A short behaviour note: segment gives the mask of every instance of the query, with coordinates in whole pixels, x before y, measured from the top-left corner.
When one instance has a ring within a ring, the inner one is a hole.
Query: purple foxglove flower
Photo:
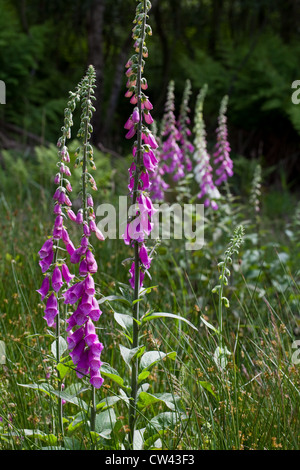
[[[93,199],[92,196],[88,196],[87,199],[87,206],[89,207],[93,207],[94,205]]]
[[[55,220],[54,227],[57,228],[62,228],[63,222],[63,217],[60,215],[58,215]]]
[[[99,305],[94,296],[92,299],[92,308],[89,314],[90,319],[95,322],[98,321],[102,313],[102,312],[99,307]]]
[[[79,305],[81,311],[86,315],[88,315],[90,312],[93,306],[93,296],[86,293],[84,293],[82,297],[81,301]]]
[[[140,117],[138,108],[136,107],[133,112],[132,115],[132,119],[133,123],[138,123],[140,121]]]
[[[75,347],[70,353],[71,358],[72,358],[74,364],[78,364],[78,363],[80,360],[82,355],[85,348],[85,342],[83,338]]]
[[[57,265],[54,269],[52,276],[52,286],[54,291],[57,292],[60,290],[63,285],[62,275],[60,270],[58,266]]]
[[[43,273],[44,273],[48,270],[51,265],[53,261],[54,253],[52,249],[51,252],[44,258],[39,261],[39,264],[41,268],[42,272]]]
[[[62,191],[58,188],[57,188],[53,196],[54,201],[55,200],[58,200],[61,192]]]
[[[98,240],[103,241],[105,240],[105,238],[101,231],[99,230],[101,229],[96,228],[95,234]]]
[[[84,282],[84,289],[86,294],[93,296],[95,293],[95,286],[93,277],[89,274],[88,274]]]
[[[83,248],[87,248],[88,246],[88,238],[84,236],[83,238],[82,236],[81,243],[81,247]]]
[[[62,235],[62,228],[58,227],[60,228],[54,227],[52,235],[54,240],[57,240],[61,239]]]
[[[65,205],[66,205],[70,207],[72,206],[72,203],[70,199],[66,194],[65,196],[65,203],[64,201]]]
[[[54,325],[54,320],[58,313],[58,305],[56,296],[55,296],[53,292],[48,299],[46,304],[46,308],[44,311],[45,315],[44,318],[47,322],[48,326],[50,327]]]
[[[132,265],[129,271],[129,272],[131,275],[129,282],[132,288],[133,289],[134,289],[135,281],[135,263],[132,263]],[[144,272],[141,270],[140,269],[139,282],[141,288],[143,285],[144,276]]]
[[[71,280],[75,277],[75,275],[70,273],[68,266],[65,264],[63,264],[61,268],[62,269],[62,273],[63,277],[65,280],[67,284],[69,284]]]
[[[70,238],[68,232],[65,228],[62,228],[62,239],[66,246],[70,241]]]
[[[66,332],[71,332],[73,328],[77,325],[75,315],[74,317],[74,313],[67,319],[66,320],[67,325],[66,330]]]
[[[60,204],[64,204],[66,199],[66,196],[64,191],[61,191],[58,198],[58,203]]]
[[[69,219],[75,222],[76,220],[76,216],[74,212],[72,211],[74,210],[68,209],[67,212],[67,216],[68,214]]]
[[[99,371],[95,373],[91,373],[91,376],[90,381],[91,385],[95,387],[97,389],[99,389],[102,385],[104,381],[100,374],[100,371]]]
[[[87,259],[82,259],[79,266],[79,275],[82,276],[86,276],[88,273],[88,266],[86,260]]]
[[[90,220],[89,224],[90,228],[90,229],[92,232],[96,232],[97,228],[97,226],[94,220]]]
[[[81,378],[87,375],[89,371],[89,366],[88,351],[85,350],[82,354],[76,368],[76,374],[78,378]]]
[[[64,169],[65,167],[65,172],[66,176],[71,176],[71,173],[69,167],[65,165]]]
[[[70,260],[72,264],[78,264],[81,258],[82,254],[77,248],[70,256]]]
[[[72,187],[70,183],[69,182],[66,184],[66,188],[68,192],[72,192]]]
[[[58,172],[55,176],[54,181],[55,184],[59,184],[60,182],[60,178],[61,178],[59,173]]]
[[[76,325],[81,326],[85,324],[87,320],[87,314],[85,314],[83,310],[79,307],[78,307],[74,313],[73,314],[73,315],[75,319]]]
[[[153,105],[152,104],[149,100],[148,98],[142,103],[142,107],[148,110],[152,110],[153,109]]]
[[[130,130],[133,126],[134,128],[134,123],[131,117],[126,121],[126,122],[124,126],[124,127],[126,130]]]
[[[90,319],[88,319],[85,325],[85,339],[86,345],[90,347],[91,346],[96,342],[98,341],[98,338],[96,332],[95,327],[93,323]]]
[[[88,249],[86,252],[86,260],[88,265],[90,265],[94,264],[95,260],[93,253]]]
[[[48,239],[43,245],[41,249],[40,249],[38,253],[40,258],[43,259],[47,257],[49,255],[53,248],[53,241],[52,239]]]
[[[53,210],[54,214],[61,215],[62,211],[60,204],[55,204],[54,208]]]
[[[91,232],[89,226],[86,222],[84,222],[83,227],[84,234],[87,236],[90,236]]]
[[[94,263],[90,264],[88,264],[88,272],[92,274],[95,274],[97,272],[98,268],[97,262],[95,260]]]
[[[130,100],[130,103],[134,105],[138,103],[138,100],[136,95],[133,95]]]
[[[135,135],[136,131],[135,127],[132,127],[127,133],[125,136],[126,139],[130,139],[131,138]]]
[[[81,341],[84,335],[84,328],[82,327],[78,329],[73,333],[67,337],[68,349],[74,349],[77,344]]]
[[[41,295],[42,302],[47,295],[49,291],[50,285],[49,277],[47,276],[46,276],[43,281],[41,286],[39,290],[36,291]]]
[[[70,240],[66,245],[66,249],[69,255],[71,255],[75,252],[75,248],[73,242]]]
[[[154,122],[153,118],[149,112],[144,112],[144,119],[147,124],[150,125]]]
[[[65,299],[64,303],[67,304],[73,304],[77,302],[82,295],[84,287],[84,285],[83,281],[80,282],[75,284],[69,288],[66,292],[62,294]]]
[[[145,245],[143,244],[142,244],[139,249],[139,255],[141,262],[146,269],[149,269],[151,264],[151,258],[149,258],[147,249]]]
[[[80,210],[79,210],[76,217],[76,223],[80,225],[81,224],[83,223],[83,212]]]
[[[100,360],[100,355],[95,355],[92,350],[89,350],[88,352],[88,356],[89,364],[91,371],[96,372],[99,370],[102,364]]]

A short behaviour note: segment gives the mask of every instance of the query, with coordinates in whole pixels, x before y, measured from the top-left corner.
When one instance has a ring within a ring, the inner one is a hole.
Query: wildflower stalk
[[[136,82],[137,105],[140,118],[137,127],[137,138],[136,161],[136,171],[134,180],[133,197],[133,205],[136,204],[138,193],[138,188],[141,169],[142,139],[142,104],[141,87],[143,55],[143,46],[145,39],[145,29],[147,12],[146,5],[146,0],[143,0],[143,9],[144,13],[142,21],[142,25],[140,39],[140,44],[138,56],[137,83]],[[139,319],[139,302],[138,302],[140,287],[140,273],[139,244],[136,239],[134,242],[134,294],[133,321],[133,340],[132,347],[136,349],[139,345],[139,329],[138,325]],[[131,387],[131,393],[129,417],[130,439],[130,444],[133,445],[133,437],[136,418],[136,403],[138,379],[138,359],[135,359],[132,364]]]
[[[150,266],[151,262],[145,242],[145,235],[149,235],[153,226],[151,219],[155,211],[148,193],[151,187],[149,172],[155,172],[157,165],[157,160],[154,153],[158,145],[151,131],[147,128],[146,124],[152,124],[154,121],[149,111],[153,108],[151,103],[143,91],[148,88],[147,81],[143,76],[144,58],[148,56],[148,52],[145,42],[146,35],[152,35],[151,27],[146,22],[148,17],[147,13],[151,7],[150,0],[143,0],[138,2],[132,35],[134,42],[135,53],[128,61],[126,65],[127,86],[128,90],[125,95],[135,107],[131,115],[124,126],[128,131],[125,137],[129,140],[136,135],[133,147],[133,155],[134,159],[129,170],[130,178],[128,186],[135,214],[128,222],[123,237],[126,244],[133,247],[133,260],[130,270],[131,277],[129,282],[133,290],[133,321],[132,348],[139,348],[139,319],[140,315],[139,296],[145,274]],[[136,418],[136,408],[139,360],[135,356],[131,363],[131,388],[129,410],[129,443],[132,447]]]
[[[220,361],[223,362],[226,354],[224,346],[223,325],[223,303],[227,309],[230,306],[228,298],[224,296],[224,289],[228,284],[228,279],[230,275],[230,271],[228,267],[232,262],[232,257],[234,253],[238,253],[240,247],[243,242],[244,231],[244,227],[240,224],[235,230],[233,235],[227,248],[224,254],[224,260],[218,263],[218,267],[222,269],[219,278],[220,284],[213,288],[212,292],[218,294],[218,321],[219,329],[218,327],[219,337],[219,345]]]
[[[93,89],[95,86],[95,73],[94,68],[90,66],[82,86],[82,120],[84,124],[83,130],[81,130],[81,134],[83,141],[83,150],[81,163],[82,165],[82,199],[83,221],[83,227],[89,224],[87,198],[87,180],[88,176],[87,172],[88,162],[89,146],[90,146],[89,142],[91,135],[92,128],[91,123],[91,119],[94,108],[92,105],[92,98],[94,98]],[[95,432],[96,412],[96,397],[95,388],[92,384],[91,389],[91,431]],[[84,237],[84,230],[83,235]]]

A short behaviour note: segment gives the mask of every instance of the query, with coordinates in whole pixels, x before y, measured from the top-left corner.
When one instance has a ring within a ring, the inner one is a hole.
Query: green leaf
[[[124,386],[124,381],[122,377],[120,377],[120,376],[116,370],[112,368],[109,364],[103,364],[101,367],[101,374],[109,378],[121,386]]]
[[[197,331],[198,330],[196,326],[195,326],[189,321],[183,317],[178,315],[167,312],[155,312],[150,314],[149,314],[142,318],[142,323],[144,323],[153,319],[162,318],[171,318],[182,321],[186,323],[191,327]]]
[[[86,423],[87,423],[88,418],[86,413],[82,411],[79,412],[79,413],[75,415],[73,420],[68,426],[68,434],[70,435],[80,428],[80,427]]]
[[[162,393],[152,394],[142,391],[139,395],[138,405],[140,408],[144,408],[155,403],[159,402],[163,402],[167,407],[173,411],[177,411],[184,412],[184,410],[180,404],[180,397],[177,396],[170,393]]]
[[[116,423],[116,415],[113,409],[109,409],[105,411],[104,411],[99,414],[96,415],[95,427],[95,431],[103,438],[105,439],[109,439]]]
[[[68,348],[67,342],[65,340],[62,336],[60,336],[58,342],[59,340],[59,349],[60,355],[58,359],[59,361],[63,354]],[[55,340],[51,345],[51,351],[54,357],[57,359],[56,356],[56,350],[57,340]]]
[[[159,414],[150,420],[146,427],[147,431],[153,433],[153,429],[154,430],[158,433],[167,429],[171,429],[175,427],[177,424],[182,422],[182,421],[187,419],[186,415],[182,414],[183,413],[169,412],[164,412]]]
[[[111,396],[105,398],[98,403],[96,407],[97,411],[101,410],[103,411],[108,408],[112,406],[116,403],[122,398],[118,396]]]
[[[114,312],[114,317],[117,323],[123,328],[128,331],[132,330],[133,326],[133,319],[130,315]]]
[[[156,363],[162,360],[166,357],[168,357],[174,360],[176,356],[176,352],[165,353],[158,351],[149,351],[144,354],[141,359],[140,366],[142,370],[150,367]]]
[[[218,398],[214,391],[213,392],[212,386],[209,382],[205,381],[198,381],[198,382],[204,389],[208,391],[216,398]]]
[[[139,351],[143,352],[145,348],[144,346],[140,346],[131,349],[127,348],[120,344],[120,346],[119,344],[121,354],[126,364],[129,366],[133,358],[137,355]]]
[[[98,304],[101,304],[107,301],[118,301],[123,302],[130,306],[131,306],[131,302],[123,296],[111,295],[112,296],[108,296],[101,298],[102,299],[98,300]]]
[[[56,367],[59,373],[60,379],[63,380],[66,375],[69,371],[74,369],[74,364],[72,360],[69,361],[64,363],[60,362]]]
[[[149,371],[145,369],[146,370],[144,370],[140,373],[138,377],[138,381],[140,382],[144,380],[150,375],[150,371]]]
[[[50,385],[46,383],[41,383],[43,384],[18,384],[18,385],[26,388],[30,388],[45,393],[50,396],[52,395],[58,398],[64,399],[64,400],[87,410],[88,406],[83,400],[79,400],[76,396],[72,396],[67,393],[64,391],[60,391],[56,390]]]
[[[47,434],[39,430],[33,429],[22,429],[18,432],[13,431],[9,433],[9,435],[14,436],[20,436],[20,434],[22,434],[27,437],[32,437],[35,439],[39,439],[44,442],[51,446],[56,444],[57,442],[57,437],[53,434]]]

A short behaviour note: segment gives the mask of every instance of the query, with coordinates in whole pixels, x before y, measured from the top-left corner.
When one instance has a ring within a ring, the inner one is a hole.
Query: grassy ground
[[[202,250],[186,252],[180,241],[161,242],[151,268],[152,280],[146,283],[154,287],[141,304],[141,311],[169,312],[182,316],[196,326],[196,330],[181,322],[169,318],[156,320],[144,325],[143,340],[146,347],[164,352],[176,352],[176,356],[157,363],[146,380],[144,400],[148,399],[139,410],[138,427],[144,429],[154,417],[173,412],[184,413],[185,418],[170,424],[155,435],[144,435],[145,448],[153,446],[171,449],[299,449],[299,392],[300,370],[293,343],[300,335],[299,249],[300,223],[292,196],[288,214],[274,210],[269,193],[261,199],[262,210],[258,219],[247,201],[233,200],[225,202],[218,214],[209,214],[205,230],[205,245]],[[51,351],[52,340],[42,317],[44,308],[36,291],[41,285],[41,276],[37,253],[52,227],[51,191],[28,187],[22,195],[2,193],[0,201],[1,222],[0,261],[0,338],[6,345],[6,364],[0,365],[0,449],[37,449],[57,444],[57,431],[54,417],[57,404],[53,395],[22,387],[23,384],[47,383],[55,387],[55,364]],[[96,247],[99,270],[96,280],[99,296],[119,295],[128,283],[127,267],[121,262],[128,257],[128,248],[120,240],[108,240]],[[115,313],[130,313],[126,304],[116,301],[103,303],[103,312],[99,324],[99,335],[104,345],[102,359],[128,383],[129,372],[120,355],[119,344],[128,346],[121,327],[115,320]],[[222,260],[234,229],[241,222],[245,227],[244,243],[230,266],[229,285],[224,287],[224,294],[230,301],[230,307],[223,309],[224,339],[228,352],[226,367],[220,367],[217,356],[218,337],[212,327],[218,327],[218,297],[211,291],[219,281],[218,263]],[[120,385],[107,376],[103,387],[97,393],[98,402],[106,398],[108,405],[103,408],[113,422],[109,432],[97,442],[98,448],[117,449],[125,445],[128,425],[126,400],[120,400]],[[65,428],[64,447],[91,449],[87,422],[77,416],[81,409],[78,403],[68,401],[64,406]],[[66,378],[67,391],[87,402],[85,389],[76,395],[74,382],[80,382],[71,375]],[[149,400],[150,395],[169,394],[170,400]],[[109,192],[104,197],[114,197]]]

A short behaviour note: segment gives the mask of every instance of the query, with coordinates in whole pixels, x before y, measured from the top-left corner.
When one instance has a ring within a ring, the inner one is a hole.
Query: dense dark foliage
[[[147,63],[147,73],[151,82],[151,100],[156,103],[156,119],[161,119],[168,81],[172,79],[176,82],[176,96],[179,103],[186,78],[191,78],[194,101],[200,87],[206,82],[209,88],[206,109],[212,132],[221,98],[225,93],[229,93],[229,109],[228,114],[233,152],[251,158],[263,157],[267,166],[283,170],[292,186],[298,182],[295,176],[299,169],[300,108],[291,101],[291,83],[299,78],[298,64],[299,50],[299,1],[261,0],[158,0],[153,2],[152,17],[153,37],[149,43],[149,59]],[[130,31],[135,2],[119,0],[50,1],[0,0],[1,15],[0,20],[0,78],[7,84],[7,104],[0,107],[0,141],[3,148],[14,147],[16,139],[23,143],[53,142],[56,138],[56,124],[63,111],[65,95],[79,79],[89,62],[95,66],[97,73],[97,112],[95,118],[95,143],[112,149],[120,153],[124,153],[122,127],[127,111],[127,104],[123,95],[124,85],[124,68],[131,42]],[[281,172],[276,170],[277,181]]]

